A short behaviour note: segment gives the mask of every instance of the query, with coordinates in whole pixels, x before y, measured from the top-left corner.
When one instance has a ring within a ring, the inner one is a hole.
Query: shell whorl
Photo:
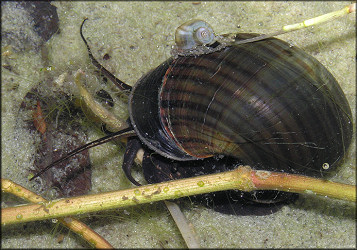
[[[194,48],[198,46],[210,45],[216,41],[216,37],[211,26],[207,23],[201,20],[194,19],[187,22],[183,24],[176,29],[175,37],[175,41],[178,48],[186,50],[186,49],[190,49]]]
[[[250,44],[228,47],[221,51],[199,57],[179,57],[174,60],[165,75],[160,93],[160,115],[166,131],[179,147],[189,155],[199,158],[203,158],[218,154],[234,156],[252,166],[264,165],[266,169],[317,175],[325,171],[323,167],[326,162],[334,168],[349,144],[352,136],[351,113],[346,99],[336,80],[318,61],[299,49],[277,39],[270,39]],[[251,37],[255,34],[240,35],[242,39]]]
[[[344,155],[351,141],[352,135],[352,116],[347,100],[335,79],[318,61],[301,50],[277,39],[271,38],[266,40],[248,44],[228,46],[219,51],[199,56],[179,56],[171,58],[140,79],[133,89],[130,99],[129,112],[133,126],[138,136],[149,148],[166,157],[176,160],[193,160],[220,154],[232,156],[253,167],[276,171],[305,174],[311,176],[319,176],[336,169],[336,164]],[[253,37],[257,34],[238,34],[237,40]],[[326,171],[326,162],[330,167]]]

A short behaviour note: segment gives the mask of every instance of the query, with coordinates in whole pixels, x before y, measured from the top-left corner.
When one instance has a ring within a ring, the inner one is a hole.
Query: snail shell
[[[227,46],[223,50],[195,57],[189,56],[180,56],[169,59],[138,81],[131,94],[129,109],[131,121],[138,136],[150,148],[166,157],[177,160],[193,160],[221,154],[235,157],[256,168],[318,176],[335,169],[337,163],[343,156],[351,141],[352,135],[351,111],[345,96],[335,79],[317,60],[298,48],[278,39],[272,38],[248,44]],[[251,38],[257,34],[238,34],[236,40]]]
[[[209,24],[204,21],[200,20],[192,20],[183,24],[176,29],[175,38],[175,42],[178,49],[191,49],[200,46],[208,45],[213,44],[216,40],[216,36],[215,36],[212,28]]]

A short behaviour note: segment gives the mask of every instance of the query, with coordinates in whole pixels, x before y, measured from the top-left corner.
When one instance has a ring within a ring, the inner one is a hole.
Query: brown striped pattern
[[[318,61],[301,50],[277,39],[270,39],[226,48],[222,51],[197,57],[179,57],[172,62],[165,75],[160,93],[160,111],[163,127],[185,152],[196,157],[205,157],[216,154],[224,154],[237,157],[253,166],[261,165],[268,169],[319,175],[325,162],[329,163],[332,169],[335,164],[343,155],[351,140],[352,134],[351,112],[346,99],[336,80]],[[247,38],[250,34],[242,34],[240,38]]]

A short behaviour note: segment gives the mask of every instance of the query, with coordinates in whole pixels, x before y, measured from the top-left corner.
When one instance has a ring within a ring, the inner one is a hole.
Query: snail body
[[[129,110],[132,126],[142,142],[156,152],[168,158],[181,161],[201,159],[217,155],[226,155],[235,157],[256,168],[302,174],[313,176],[321,176],[335,168],[347,149],[352,137],[352,124],[350,108],[342,90],[335,79],[322,64],[302,50],[276,38],[271,38],[252,43],[235,45],[234,42],[216,51],[197,56],[176,56],[169,59],[140,79],[132,90],[129,103]],[[257,34],[237,34],[235,41],[253,37]],[[193,45],[191,40],[189,48],[201,45]],[[199,21],[187,23],[191,25]]]
[[[167,159],[183,162],[225,156],[236,159],[220,169],[230,169],[237,164],[247,164],[256,169],[279,171],[302,174],[310,176],[323,176],[335,169],[349,147],[352,137],[352,114],[346,98],[334,77],[322,64],[302,50],[276,38],[255,39],[258,35],[253,33],[216,36],[208,24],[200,20],[193,20],[181,25],[176,33],[177,46],[173,50],[173,56],[145,75],[132,87],[118,79],[108,71],[94,58],[82,32],[84,21],[81,26],[80,33],[89,53],[92,63],[121,89],[130,92],[129,101],[129,112],[130,120],[128,126],[115,133],[99,139],[74,150],[64,157],[52,163],[31,178],[36,178],[51,167],[86,149],[96,146],[119,137],[133,137],[128,143],[122,167],[128,179],[137,185],[141,185],[131,176],[130,170],[137,151],[142,143],[162,157],[154,160],[149,152],[146,156],[150,158],[143,165],[144,173],[156,173],[149,169],[149,164],[158,166],[171,164]],[[201,161],[202,165],[216,164],[215,161]],[[187,164],[178,164],[185,169]],[[173,176],[170,172],[164,176]],[[247,43],[252,38],[256,41]]]

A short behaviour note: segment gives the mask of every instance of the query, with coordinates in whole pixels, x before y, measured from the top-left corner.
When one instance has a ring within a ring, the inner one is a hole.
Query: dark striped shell
[[[278,39],[271,38],[252,43],[228,46],[221,51],[197,56],[179,56],[168,60],[139,80],[132,91],[129,110],[132,124],[140,139],[150,148],[164,156],[178,160],[190,160],[208,157],[219,154],[233,156],[255,168],[304,174],[314,176],[321,176],[324,172],[333,170],[349,146],[352,136],[352,117],[348,103],[340,87],[333,76],[317,60],[298,48]],[[249,38],[256,34],[238,34],[237,40]]]

